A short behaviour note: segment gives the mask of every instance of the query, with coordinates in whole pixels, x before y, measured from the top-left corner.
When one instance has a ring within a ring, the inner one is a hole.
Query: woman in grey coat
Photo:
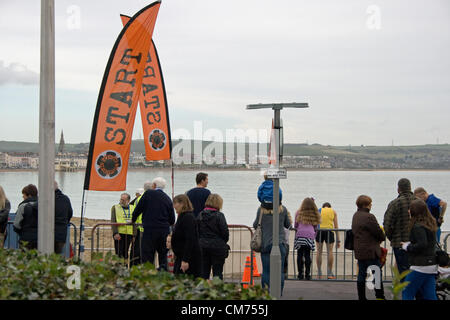
[[[273,237],[273,209],[266,209],[260,206],[257,211],[256,219],[253,224],[254,229],[258,226],[260,215],[262,215],[261,220],[262,241],[261,252],[262,272],[262,276],[261,280],[263,289],[266,286],[269,290],[270,274],[270,254],[272,249]],[[284,263],[287,252],[286,245],[287,243],[285,235],[285,228],[289,229],[291,226],[291,222],[288,216],[288,210],[282,205],[279,206],[279,246],[281,257],[281,294],[284,287]]]

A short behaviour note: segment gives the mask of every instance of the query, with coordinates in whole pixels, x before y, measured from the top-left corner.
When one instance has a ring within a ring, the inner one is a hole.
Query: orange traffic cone
[[[249,287],[249,284],[253,286],[253,281],[251,281],[251,263],[249,255],[248,257],[247,255],[246,259],[244,271],[242,281],[244,289]]]
[[[261,275],[258,270],[255,254],[255,252],[253,252],[253,277],[261,277]]]

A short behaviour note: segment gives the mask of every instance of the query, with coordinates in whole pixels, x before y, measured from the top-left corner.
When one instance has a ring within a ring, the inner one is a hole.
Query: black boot
[[[357,286],[358,298],[360,301],[367,300],[366,297],[366,286],[365,282],[357,282]]]
[[[386,300],[384,293],[384,287],[382,281],[381,283],[381,288],[379,289],[375,289],[375,295],[377,300]]]
[[[301,256],[298,256],[297,262],[299,271],[298,275],[298,279],[301,280],[305,279],[304,278],[304,262]]]
[[[311,263],[308,264],[307,262],[305,265],[305,279],[307,280],[311,280]]]

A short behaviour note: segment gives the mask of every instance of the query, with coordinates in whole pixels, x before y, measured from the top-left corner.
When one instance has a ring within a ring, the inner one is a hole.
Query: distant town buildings
[[[358,158],[347,156],[284,156],[282,166],[287,168],[300,169],[450,169],[450,157],[419,157],[405,156],[404,158],[382,159]],[[223,168],[242,168],[255,169],[267,167],[267,156],[247,157],[241,157],[227,158],[224,154],[216,157],[205,156],[202,161],[201,157],[190,154],[186,154],[184,159],[187,161],[174,161],[174,166],[180,168],[196,168],[200,167]],[[14,153],[0,152],[0,169],[38,169],[39,163],[39,156],[35,153]],[[55,171],[75,171],[85,169],[87,164],[87,154],[83,153],[58,153],[55,158]],[[169,167],[172,165],[171,161],[146,161],[144,153],[132,152],[129,159],[129,167],[134,168],[157,167]]]
[[[30,153],[14,153],[10,154],[6,153],[0,153],[0,168],[23,169],[38,169],[39,160],[37,155]]]
[[[369,169],[450,169],[450,149],[443,145],[430,150],[428,146],[418,147],[409,150],[389,147],[369,148],[364,146],[343,148],[317,145],[297,144],[296,149],[292,148],[284,153],[282,167],[297,169],[359,169],[364,170]],[[267,167],[268,161],[267,150],[263,149],[256,152],[253,146],[234,145],[226,146],[226,150],[218,143],[218,148],[213,148],[209,145],[189,148],[191,142],[184,143],[189,147],[185,149],[174,149],[173,160],[161,161],[146,161],[144,151],[131,152],[129,159],[129,168],[164,167],[171,167],[197,169],[206,167],[223,169],[234,168],[258,169]],[[69,146],[65,144],[63,132],[61,132],[60,142],[56,149],[55,166],[55,171],[70,171],[85,170],[87,163],[87,153],[88,145],[82,144]],[[38,169],[39,163],[39,155],[34,152],[0,152],[0,169]],[[328,155],[319,155],[324,152]],[[310,155],[300,155],[305,153]],[[203,147],[203,155],[201,151]]]

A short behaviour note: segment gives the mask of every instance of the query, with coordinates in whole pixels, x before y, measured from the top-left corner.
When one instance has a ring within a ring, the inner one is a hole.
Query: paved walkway
[[[310,281],[286,280],[282,298],[282,300],[357,300],[358,298],[356,284],[356,282],[346,282],[324,281]],[[392,300],[392,295],[389,289],[392,283],[384,283],[385,295],[387,300]],[[370,300],[375,300],[375,295],[373,290],[366,289],[366,297]]]

